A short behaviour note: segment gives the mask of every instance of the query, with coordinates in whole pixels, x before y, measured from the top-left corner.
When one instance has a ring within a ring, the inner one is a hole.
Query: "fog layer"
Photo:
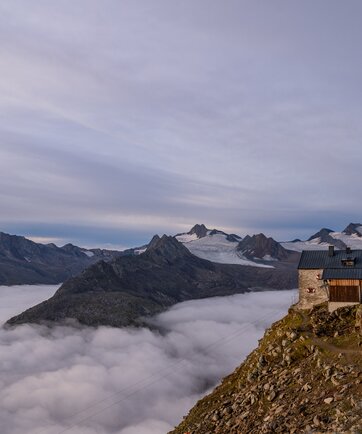
[[[84,328],[58,327],[51,329],[39,326],[24,325],[11,330],[0,330],[0,421],[2,434],[59,434],[65,432],[83,434],[163,434],[170,430],[205,392],[213,387],[224,376],[232,371],[256,345],[265,328],[284,315],[292,301],[295,291],[269,291],[185,302],[152,319],[153,330],[145,329]],[[6,288],[0,286],[0,295],[4,305],[12,305],[11,309],[0,310],[2,320],[14,312],[17,302],[20,312],[24,307],[24,288],[18,287]],[[40,295],[50,296],[54,288],[48,287],[48,294],[43,287],[27,287],[29,301],[39,301]]]

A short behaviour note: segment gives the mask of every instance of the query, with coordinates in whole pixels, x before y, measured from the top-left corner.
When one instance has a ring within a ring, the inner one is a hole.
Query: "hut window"
[[[315,293],[315,288],[309,287],[307,289],[307,293],[311,293],[309,294]]]
[[[347,257],[349,258],[343,259],[341,261],[342,265],[345,266],[354,266],[355,264],[355,258]]]

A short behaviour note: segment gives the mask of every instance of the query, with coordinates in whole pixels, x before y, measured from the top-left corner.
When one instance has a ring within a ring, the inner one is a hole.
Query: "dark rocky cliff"
[[[325,305],[320,305],[308,313],[291,310],[287,316],[267,330],[257,349],[252,352],[241,366],[229,376],[209,395],[199,401],[180,425],[171,434],[204,434],[217,433],[221,434],[328,433],[362,433],[362,307],[346,307],[329,314]]]

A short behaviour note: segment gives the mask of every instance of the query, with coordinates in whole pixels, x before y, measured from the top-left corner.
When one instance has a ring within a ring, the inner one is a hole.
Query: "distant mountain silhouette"
[[[133,250],[122,252],[99,249],[85,249],[69,244],[62,247],[58,247],[54,244],[44,244],[36,243],[22,236],[12,235],[0,231],[0,285],[29,284],[53,284],[62,282],[68,278],[74,276],[89,266],[100,260],[110,260],[117,256],[128,254],[133,254]]]

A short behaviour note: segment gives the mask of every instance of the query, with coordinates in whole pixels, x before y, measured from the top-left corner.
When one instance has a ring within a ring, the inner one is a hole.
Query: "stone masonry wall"
[[[325,288],[320,288],[324,281],[316,279],[318,275],[322,275],[323,270],[298,270],[299,274],[299,300],[298,307],[302,309],[308,309],[317,304],[327,301],[328,297],[327,292]]]

